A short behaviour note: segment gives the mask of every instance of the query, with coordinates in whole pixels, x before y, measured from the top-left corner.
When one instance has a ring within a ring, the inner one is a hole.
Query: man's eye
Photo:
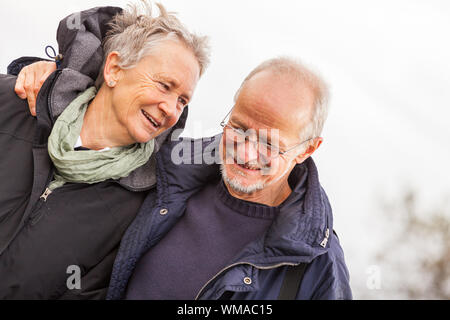
[[[274,149],[279,149],[279,147],[278,143],[274,143],[269,141],[265,143],[268,144],[266,145],[270,148],[276,150]]]
[[[245,130],[244,130],[241,128],[234,128],[234,131],[240,136],[245,136],[245,132],[246,134]],[[245,137],[246,139],[249,137]]]

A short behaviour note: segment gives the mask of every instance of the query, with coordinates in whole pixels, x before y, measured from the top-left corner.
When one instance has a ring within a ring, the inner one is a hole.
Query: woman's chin
[[[147,143],[155,138],[156,136],[155,137],[151,136],[150,137],[138,139],[137,142],[138,143]]]
[[[132,136],[135,144],[136,143],[146,143],[152,140],[157,136],[153,134],[149,134],[148,132],[134,132],[134,133]]]
[[[168,129],[162,131],[162,128],[158,128],[158,130],[154,130],[154,129],[150,130],[146,127],[145,126],[140,128],[138,127],[132,128],[135,130],[131,131],[131,132],[136,143],[146,143],[156,138],[165,131]]]

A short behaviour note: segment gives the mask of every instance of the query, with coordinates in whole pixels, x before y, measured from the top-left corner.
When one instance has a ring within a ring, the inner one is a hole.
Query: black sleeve
[[[29,57],[25,56],[14,60],[8,65],[7,70],[7,74],[17,76],[23,67],[39,61],[53,61],[47,59],[36,57]]]

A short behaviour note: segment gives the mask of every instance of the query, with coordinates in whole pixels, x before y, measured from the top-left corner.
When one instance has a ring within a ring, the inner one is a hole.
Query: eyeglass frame
[[[306,140],[296,145],[291,147],[284,151],[281,151],[279,147],[276,148],[279,150],[277,155],[272,156],[267,156],[268,158],[273,159],[274,159],[291,151],[297,148],[305,143],[315,139],[318,137],[314,137]],[[244,134],[238,131],[238,129],[229,125],[229,121],[225,122],[225,121],[230,114],[231,114],[234,109],[234,106],[227,114],[224,119],[220,122],[220,126],[225,130],[226,127],[230,129],[239,136],[245,135],[245,132]],[[269,144],[259,141],[255,141],[251,143],[255,143],[259,145],[260,143],[264,145],[268,148],[272,148]],[[248,140],[244,138],[244,142]]]

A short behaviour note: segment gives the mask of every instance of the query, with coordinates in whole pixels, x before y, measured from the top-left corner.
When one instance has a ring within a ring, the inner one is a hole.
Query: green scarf
[[[74,100],[70,104],[58,118],[54,125],[48,141],[48,151],[51,159],[56,168],[55,180],[50,183],[49,190],[53,190],[62,186],[67,182],[92,184],[104,181],[108,179],[117,179],[128,176],[131,172],[148,162],[154,149],[154,139],[146,143],[136,144],[124,147],[117,147],[104,151],[96,151],[92,150],[80,151],[74,151],[74,147],[80,134],[82,127],[85,113],[89,103],[96,96],[96,91],[95,87],[91,87],[82,93]]]

